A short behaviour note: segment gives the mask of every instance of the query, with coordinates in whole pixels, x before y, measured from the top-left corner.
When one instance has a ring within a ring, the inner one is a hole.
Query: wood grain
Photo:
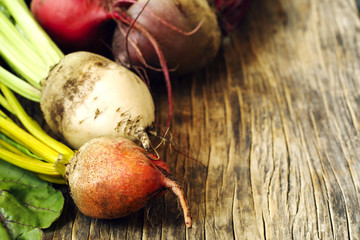
[[[66,207],[62,216],[44,235],[44,239],[300,239],[360,239],[360,40],[360,19],[354,0],[254,0],[244,22],[234,34],[224,39],[223,47],[215,62],[202,71],[173,82],[175,110],[171,134],[176,148],[196,159],[199,163],[169,148],[161,150],[160,154],[165,158],[174,175],[186,192],[190,204],[194,222],[193,229],[186,230],[175,198],[170,194],[134,215],[118,220],[98,220],[87,218],[77,211],[71,200],[67,199]],[[162,88],[153,92],[158,108],[159,119],[165,122],[167,115],[167,101]]]

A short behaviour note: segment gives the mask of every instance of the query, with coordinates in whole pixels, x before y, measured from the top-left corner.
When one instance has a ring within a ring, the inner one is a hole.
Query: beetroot
[[[43,84],[40,105],[45,120],[52,131],[58,135],[63,137],[70,146],[76,149],[91,139],[102,136],[124,137],[141,142],[144,148],[149,149],[152,147],[147,133],[147,129],[152,126],[155,119],[155,106],[150,91],[144,82],[135,74],[128,69],[100,55],[88,52],[80,51],[65,55],[58,64],[52,68]]]
[[[172,115],[172,96],[169,69],[178,75],[191,73],[205,66],[213,60],[219,51],[221,40],[221,26],[223,30],[223,34],[227,34],[235,28],[243,16],[250,0],[112,0],[31,0],[31,10],[36,19],[62,49],[66,51],[85,50],[101,53],[98,49],[103,49],[112,44],[112,52],[117,62],[137,71],[145,81],[145,70],[153,70],[162,71],[167,85],[169,108],[168,113],[167,127],[169,129]],[[118,24],[115,33],[103,27],[103,23],[108,23],[111,18]],[[111,44],[108,36],[113,36]]]
[[[214,9],[211,8],[206,0],[200,0],[196,1],[190,0],[173,1],[165,0],[151,0],[140,15],[140,12],[147,0],[138,0],[137,3],[132,5],[127,11],[128,16],[133,20],[139,15],[137,22],[144,29],[155,39],[164,55],[169,69],[173,69],[178,74],[184,74],[192,72],[203,67],[214,59],[218,52],[221,40],[221,34]],[[112,46],[113,51],[118,61],[123,64],[131,62],[134,66],[141,66],[160,67],[159,58],[153,48],[149,41],[148,36],[135,25],[131,31],[129,38],[130,42],[125,40],[126,26],[126,21],[123,25],[116,29],[113,39]],[[190,35],[185,33],[194,30]]]
[[[109,13],[108,8],[108,1],[104,0],[101,1],[95,0],[32,0],[30,6],[32,12],[36,19],[57,44],[60,47],[67,52],[82,50],[88,50],[93,52],[102,53],[107,50],[105,44],[110,42],[114,27],[111,21],[112,17]]]
[[[183,192],[177,183],[172,179],[168,168],[164,162],[160,160],[154,160],[152,156],[148,156],[144,149],[138,146],[131,141],[123,138],[107,138],[104,137],[91,140],[82,146],[74,156],[66,167],[66,176],[68,180],[71,195],[75,203],[81,212],[86,215],[94,218],[109,219],[122,217],[130,214],[144,207],[151,198],[161,196],[165,190],[169,190],[177,195],[184,213],[185,224],[188,228],[191,227],[192,222],[189,209]]]
[[[125,64],[153,68],[161,68],[166,72],[159,60],[166,62],[168,68],[172,69],[178,74],[190,73],[204,66],[213,60],[217,53],[220,45],[221,29],[225,35],[234,30],[246,12],[250,0],[131,0],[31,0],[31,10],[36,19],[62,48],[69,51],[82,50],[96,51],[95,48],[103,48],[109,43],[108,38],[113,35],[113,28],[106,28],[102,25],[112,19],[117,20],[119,26],[116,30],[112,42],[114,56],[120,63]],[[149,41],[149,35],[153,38],[161,53],[154,51],[154,42]],[[127,38],[127,28],[132,27],[130,38]],[[132,23],[136,19],[137,24]]]

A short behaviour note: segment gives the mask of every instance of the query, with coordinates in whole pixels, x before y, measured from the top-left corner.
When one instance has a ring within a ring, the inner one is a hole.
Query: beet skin
[[[116,138],[100,137],[92,140],[83,145],[70,161],[66,168],[66,174],[69,184],[71,195],[75,203],[81,212],[86,215],[94,218],[109,219],[122,217],[130,214],[144,207],[149,200],[156,196],[161,196],[163,191],[169,190],[175,193],[178,197],[184,212],[185,223],[187,227],[191,227],[191,219],[189,210],[183,192],[177,183],[169,178],[170,174],[166,165],[162,160],[151,160],[147,155],[144,149],[138,146],[130,140],[122,138]]]

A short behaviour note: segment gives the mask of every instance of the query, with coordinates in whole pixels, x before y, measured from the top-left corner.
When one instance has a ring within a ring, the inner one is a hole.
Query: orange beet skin
[[[130,214],[144,207],[149,200],[155,196],[160,196],[164,190],[172,190],[179,198],[180,203],[183,208],[185,221],[187,227],[191,227],[191,220],[190,213],[183,192],[176,182],[169,178],[170,174],[166,164],[160,160],[152,160],[148,158],[144,149],[138,146],[131,141],[123,138],[107,138],[103,137],[94,139],[83,145],[75,155],[66,168],[66,175],[69,183],[71,196],[79,209],[85,215],[96,218],[109,219],[122,217]]]

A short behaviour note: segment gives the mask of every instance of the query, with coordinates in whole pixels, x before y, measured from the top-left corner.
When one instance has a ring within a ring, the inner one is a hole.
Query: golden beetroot
[[[115,138],[103,137],[94,139],[83,145],[70,161],[66,168],[66,175],[69,184],[71,195],[75,203],[81,212],[86,215],[91,217],[105,219],[119,218],[130,214],[144,207],[151,198],[161,195],[163,191],[167,190],[171,191],[177,195],[184,213],[185,224],[189,228],[192,223],[189,209],[185,199],[184,193],[176,182],[172,180],[166,164],[160,160],[152,160],[143,149],[127,139],[123,138]]]

